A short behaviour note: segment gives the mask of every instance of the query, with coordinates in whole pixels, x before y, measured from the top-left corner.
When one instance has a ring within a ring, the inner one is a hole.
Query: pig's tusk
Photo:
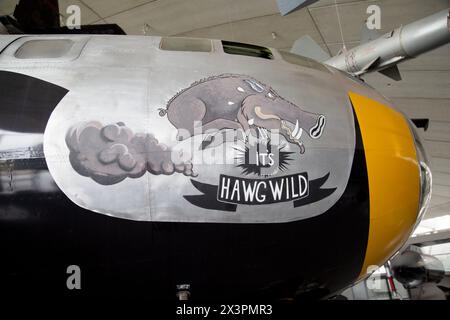
[[[299,121],[297,119],[296,123],[295,128],[292,133],[292,137],[294,138],[298,135],[300,127],[299,125]]]
[[[295,138],[296,140],[300,140],[301,136],[302,138],[303,133],[303,129],[300,129],[298,133]]]

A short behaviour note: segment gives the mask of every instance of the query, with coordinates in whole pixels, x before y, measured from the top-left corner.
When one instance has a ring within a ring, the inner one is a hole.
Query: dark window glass
[[[267,48],[259,46],[249,44],[241,43],[226,41],[222,41],[224,52],[228,54],[239,55],[269,59],[271,60],[274,59],[272,52]]]
[[[24,43],[15,53],[15,57],[19,59],[55,59],[63,57],[69,53],[74,44],[73,40],[57,39],[47,40],[31,40]]]

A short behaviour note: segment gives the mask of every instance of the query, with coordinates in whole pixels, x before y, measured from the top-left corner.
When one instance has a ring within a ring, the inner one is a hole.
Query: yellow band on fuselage
[[[366,276],[369,267],[382,265],[400,248],[409,237],[416,222],[418,212],[420,193],[420,175],[414,139],[408,123],[402,114],[383,104],[355,93],[349,93],[360,126],[367,166],[369,184],[370,206],[370,224],[367,247],[363,267],[361,271],[360,279]]]

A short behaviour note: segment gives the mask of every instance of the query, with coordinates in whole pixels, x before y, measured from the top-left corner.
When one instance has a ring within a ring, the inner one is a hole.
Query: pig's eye
[[[273,93],[269,92],[268,95],[269,98],[274,99],[275,99],[275,95]]]

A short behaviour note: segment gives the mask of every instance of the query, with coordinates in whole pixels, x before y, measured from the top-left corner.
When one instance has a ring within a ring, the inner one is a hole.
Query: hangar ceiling
[[[80,5],[82,13],[82,24],[118,23],[129,35],[151,35],[204,37],[254,43],[279,49],[289,49],[297,38],[308,34],[327,51],[334,55],[343,47],[342,38],[348,49],[359,44],[361,26],[367,17],[366,10],[368,6],[374,4],[379,5],[382,11],[382,32],[386,32],[397,26],[409,23],[443,9],[450,7],[450,0],[337,0],[337,9],[334,0],[321,0],[307,8],[283,17],[279,14],[275,0],[125,0],[60,0],[61,17],[64,21],[66,8],[72,4]],[[434,175],[432,204],[425,219],[440,217],[450,218],[450,44],[423,56],[400,65],[403,81],[396,82],[378,74],[366,75],[366,81],[392,100],[397,106],[412,118],[429,118],[431,122],[429,130],[424,135],[432,162]],[[0,0],[0,14],[12,14],[17,0]],[[342,22],[342,36],[340,32],[337,11]]]

